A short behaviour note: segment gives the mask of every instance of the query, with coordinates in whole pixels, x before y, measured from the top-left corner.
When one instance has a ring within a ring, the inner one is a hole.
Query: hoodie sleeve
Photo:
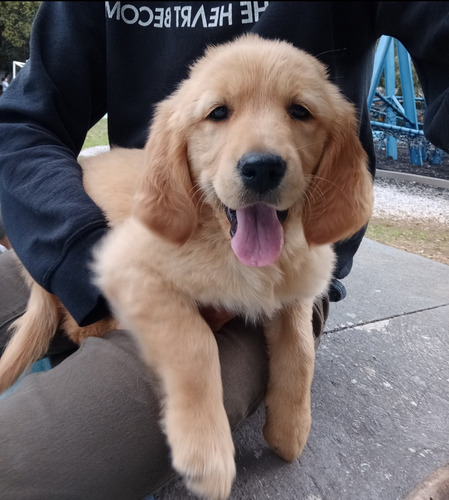
[[[422,86],[427,106],[427,110],[424,121],[424,132],[427,139],[439,148],[449,152],[449,2],[387,2],[379,2],[376,15],[376,30],[378,36],[385,35],[391,36],[399,40],[406,48],[410,54]]]
[[[104,4],[100,2],[44,2],[38,11],[32,30],[29,60],[0,100],[0,195],[3,216],[8,236],[17,254],[36,281],[60,299],[80,325],[86,325],[106,315],[107,306],[98,289],[91,283],[89,267],[92,249],[106,231],[107,224],[102,212],[83,190],[81,170],[76,160],[88,130],[106,113],[105,28]]]

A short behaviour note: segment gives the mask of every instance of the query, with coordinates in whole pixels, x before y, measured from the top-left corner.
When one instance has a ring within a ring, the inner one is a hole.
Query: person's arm
[[[39,9],[32,29],[30,58],[0,102],[0,183],[3,217],[10,240],[19,257],[36,281],[59,298],[80,324],[87,324],[104,316],[107,307],[98,290],[91,284],[89,266],[92,248],[106,231],[107,224],[101,211],[86,194],[82,185],[81,170],[76,160],[89,128],[106,113],[105,18],[103,2],[44,2]]]
[[[410,54],[422,86],[428,108],[424,120],[424,131],[426,138],[436,146],[449,153],[449,2],[392,2],[379,2],[376,15],[376,26],[378,35],[388,35],[397,39],[403,44]]]

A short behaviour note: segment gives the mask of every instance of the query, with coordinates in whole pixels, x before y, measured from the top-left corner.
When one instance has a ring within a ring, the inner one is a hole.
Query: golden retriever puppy
[[[102,289],[121,325],[134,332],[146,362],[160,380],[164,400],[162,425],[172,451],[173,467],[183,475],[188,488],[200,496],[217,499],[228,498],[235,476],[234,447],[223,403],[218,351],[213,333],[199,312],[199,307],[214,307],[247,317],[248,321],[263,322],[269,353],[269,380],[266,397],[267,414],[264,435],[272,449],[288,462],[302,454],[311,426],[310,391],[314,368],[314,341],[312,329],[312,306],[315,298],[326,292],[335,262],[331,243],[349,237],[368,221],[372,207],[372,180],[367,169],[366,156],[357,137],[357,121],[353,107],[328,80],[325,68],[313,57],[285,42],[264,40],[254,35],[246,35],[230,43],[210,48],[191,68],[189,78],[182,82],[176,92],[157,106],[145,151],[116,150],[83,162],[84,187],[109,218],[112,228],[95,252],[96,284]],[[55,319],[52,332],[43,332],[39,347],[24,356],[30,362],[47,347],[57,325]],[[31,294],[30,309],[36,294],[55,310],[56,300],[36,285]],[[72,327],[79,341],[83,335],[102,333],[67,325],[69,336]],[[12,341],[31,336],[20,323]],[[10,369],[23,346],[11,350],[8,365]],[[3,360],[0,365],[0,382],[6,378]]]

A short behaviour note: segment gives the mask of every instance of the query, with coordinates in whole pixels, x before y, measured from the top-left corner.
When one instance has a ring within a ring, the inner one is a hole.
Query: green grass
[[[109,143],[108,137],[107,122],[107,118],[102,118],[95,126],[91,128],[87,135],[83,148],[84,149],[91,147],[103,145],[108,145]]]
[[[449,265],[449,228],[439,223],[432,223],[428,221],[411,221],[409,222],[383,218],[373,218],[369,224],[366,236],[374,240],[387,245],[414,253],[419,254]]]

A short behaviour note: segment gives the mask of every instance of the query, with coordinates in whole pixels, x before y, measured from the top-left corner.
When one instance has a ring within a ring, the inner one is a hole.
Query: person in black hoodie
[[[107,232],[105,217],[83,190],[77,158],[89,129],[107,112],[110,145],[140,149],[144,146],[154,105],[170,94],[187,74],[188,65],[201,55],[207,45],[228,41],[243,33],[254,32],[265,38],[283,39],[319,58],[329,69],[330,78],[357,108],[361,141],[369,157],[370,170],[374,176],[375,157],[367,105],[376,42],[383,33],[399,39],[410,52],[428,104],[423,128],[428,139],[443,150],[449,151],[449,3],[440,2],[44,2],[37,13],[32,32],[29,59],[0,101],[0,195],[3,217],[13,248],[36,281],[59,298],[80,325],[87,325],[108,315],[107,303],[92,282],[89,269],[92,248]],[[11,397],[0,400],[0,482],[4,498],[63,498],[69,490],[74,498],[139,498],[154,491],[172,477],[168,450],[158,424],[158,403],[152,388],[154,383],[136,358],[133,344],[126,332],[112,332],[103,339],[88,339],[74,354],[45,374],[26,377]],[[258,407],[263,396],[266,365],[262,335],[233,319],[217,333],[222,367],[226,409],[233,427]],[[7,252],[0,257],[0,280],[11,293],[2,295],[0,306],[0,345],[7,343],[7,327],[26,305],[26,292]],[[364,229],[348,239],[335,245],[338,261],[329,295],[332,302],[344,299],[345,289],[340,280],[348,275],[364,233]],[[328,299],[316,305],[313,328],[318,339],[324,328]],[[49,352],[64,357],[75,349],[59,336]]]

